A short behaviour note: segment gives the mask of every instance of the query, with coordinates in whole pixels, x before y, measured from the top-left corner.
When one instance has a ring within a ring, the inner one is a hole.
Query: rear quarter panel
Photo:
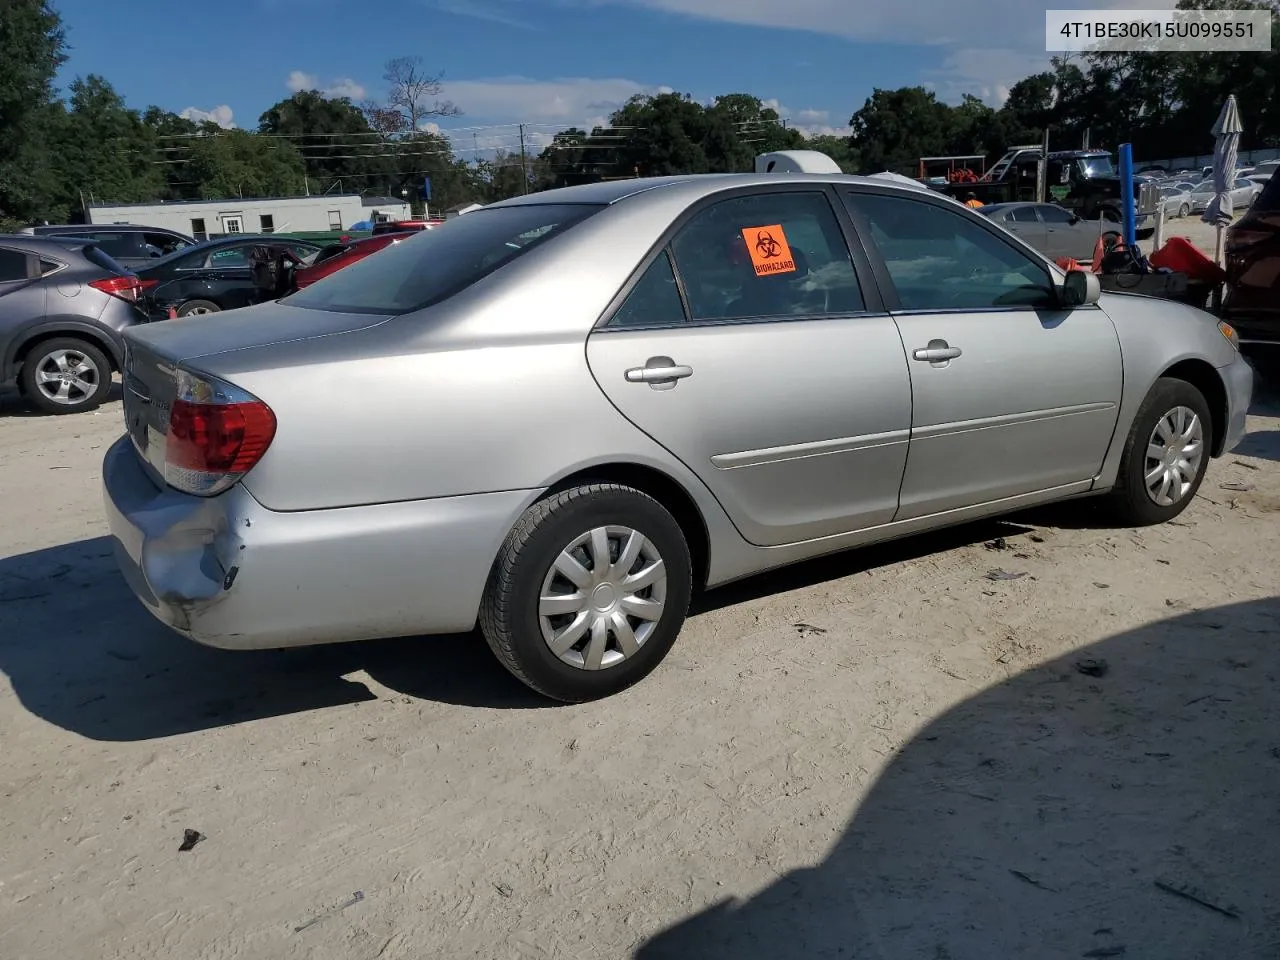
[[[1186,360],[1202,360],[1216,369],[1241,360],[1240,355],[1217,329],[1215,318],[1206,312],[1173,301],[1127,294],[1105,293],[1098,303],[1115,325],[1121,346],[1124,376],[1124,384],[1116,431],[1098,482],[1099,489],[1114,485],[1125,441],[1137,412],[1155,381],[1176,364]]]

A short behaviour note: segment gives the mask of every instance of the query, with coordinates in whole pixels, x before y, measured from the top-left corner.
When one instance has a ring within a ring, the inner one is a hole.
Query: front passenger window
[[[870,222],[871,239],[883,257],[903,310],[976,310],[1013,307],[1049,308],[1057,305],[1048,267],[1032,259],[966,217],[929,202],[906,197],[849,193],[846,198]]]

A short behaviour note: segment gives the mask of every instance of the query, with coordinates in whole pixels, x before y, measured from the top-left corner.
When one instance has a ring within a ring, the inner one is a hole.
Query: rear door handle
[[[639,383],[649,383],[653,389],[669,389],[675,386],[678,380],[692,376],[694,370],[689,366],[677,364],[671,357],[660,356],[650,358],[643,367],[628,368],[625,372],[625,378],[628,382]]]
[[[944,364],[963,355],[959,347],[952,347],[944,340],[931,340],[927,348],[918,348],[914,350],[912,355],[914,360],[939,364]]]

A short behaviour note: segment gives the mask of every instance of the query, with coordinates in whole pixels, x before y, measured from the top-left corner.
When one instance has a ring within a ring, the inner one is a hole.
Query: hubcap
[[[62,349],[51,352],[40,361],[34,377],[35,384],[43,396],[52,402],[64,405],[72,405],[82,402],[94,392],[99,382],[99,371],[82,352],[69,349]]]
[[[212,312],[212,311],[205,307],[200,307],[198,306],[190,308],[185,311],[185,316],[195,316],[208,314]]]
[[[598,670],[612,667],[635,655],[650,637],[665,609],[667,576],[664,563],[655,546],[644,535],[626,526],[600,526],[576,538],[561,551],[542,583],[539,598],[539,621],[543,637],[550,650],[563,662],[579,669]]]
[[[1171,506],[1180,502],[1188,495],[1197,476],[1204,454],[1203,424],[1195,411],[1180,405],[1166,413],[1156,424],[1149,439],[1145,464],[1145,486],[1150,499],[1159,506]]]

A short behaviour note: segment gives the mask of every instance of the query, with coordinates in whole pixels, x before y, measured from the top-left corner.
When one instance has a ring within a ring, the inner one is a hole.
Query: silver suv
[[[0,385],[16,382],[27,400],[47,413],[64,414],[90,410],[102,404],[110,389],[113,372],[122,368],[123,330],[148,318],[137,306],[142,288],[137,278],[90,241],[57,239],[23,235],[0,235]]]

